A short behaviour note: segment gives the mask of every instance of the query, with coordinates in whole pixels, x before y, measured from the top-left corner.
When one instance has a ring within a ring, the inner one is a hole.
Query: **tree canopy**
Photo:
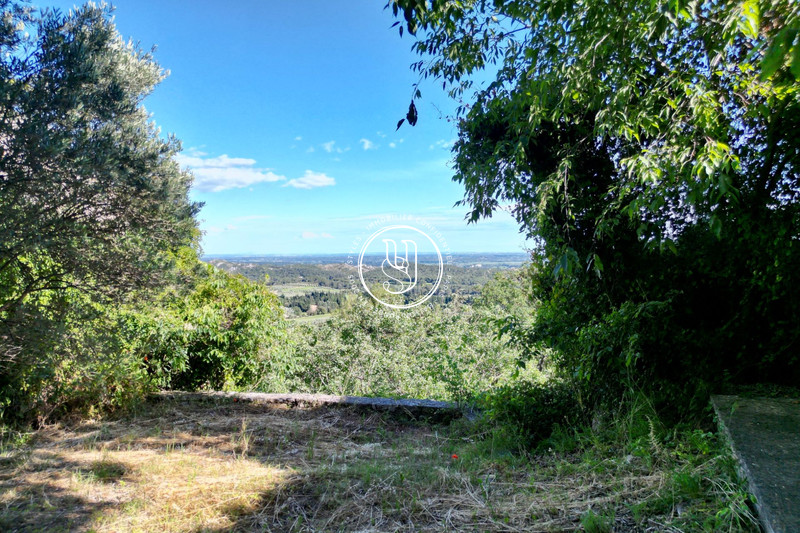
[[[529,340],[558,347],[566,371],[582,378],[615,377],[604,383],[622,383],[632,374],[650,385],[662,378],[684,388],[723,379],[787,379],[798,374],[798,283],[800,225],[798,164],[800,159],[800,6],[788,0],[728,2],[668,1],[470,1],[464,2],[394,0],[389,4],[408,32],[417,35],[413,46],[423,59],[412,66],[423,76],[440,80],[461,103],[458,112],[459,141],[454,145],[455,179],[464,185],[468,219],[475,222],[508,203],[521,228],[539,244],[536,254],[541,281],[534,289],[544,302]],[[494,79],[482,85],[473,82],[475,74],[484,69]]]
[[[199,233],[195,217],[200,206],[187,198],[192,176],[181,170],[173,157],[181,147],[175,138],[163,139],[141,102],[165,76],[153,57],[133,44],[124,42],[114,27],[108,7],[90,4],[66,14],[51,10],[35,11],[24,3],[0,0],[0,419],[28,416],[40,406],[86,398],[93,401],[140,387],[141,363],[120,356],[123,340],[119,332],[119,305],[164,285],[178,272],[174,265],[183,254],[193,257]]]
[[[196,230],[194,215],[199,207],[187,198],[191,178],[171,157],[181,148],[175,139],[163,140],[141,102],[165,75],[149,54],[122,40],[109,19],[107,8],[87,6],[67,16],[50,10],[37,16],[6,0],[0,4],[3,14],[0,42],[0,106],[0,235],[0,310],[7,313],[38,292],[71,287],[109,295],[156,284],[165,254],[191,241]]]

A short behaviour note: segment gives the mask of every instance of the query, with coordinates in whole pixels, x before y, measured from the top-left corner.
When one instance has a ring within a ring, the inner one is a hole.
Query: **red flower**
[[[453,459],[457,459],[460,457],[456,454],[454,454],[450,457]]]

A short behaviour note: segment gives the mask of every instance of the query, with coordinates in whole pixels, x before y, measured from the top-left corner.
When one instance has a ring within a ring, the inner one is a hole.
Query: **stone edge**
[[[759,521],[764,529],[764,533],[779,533],[772,526],[772,521],[769,509],[764,505],[761,493],[754,481],[747,465],[736,448],[732,435],[725,421],[722,411],[722,407],[718,405],[716,398],[723,402],[730,401],[732,406],[738,397],[730,395],[715,395],[711,397],[711,402],[717,419],[717,423],[723,436],[735,459],[739,475],[746,479],[750,493],[754,496]]]

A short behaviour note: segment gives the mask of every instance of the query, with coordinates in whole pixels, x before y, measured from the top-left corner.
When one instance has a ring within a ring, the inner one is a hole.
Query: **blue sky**
[[[192,198],[206,203],[200,215],[205,254],[247,254],[346,253],[373,221],[393,216],[420,217],[443,234],[452,252],[522,252],[525,242],[509,214],[499,213],[489,220],[469,225],[464,221],[465,209],[452,207],[464,194],[460,185],[451,181],[450,148],[458,133],[447,117],[455,108],[439,85],[423,84],[417,127],[394,127],[405,114],[417,76],[408,66],[419,58],[411,52],[412,39],[399,37],[383,0],[291,1],[120,0],[113,3],[118,31],[148,49],[156,44],[155,58],[171,74],[144,102],[163,134],[174,133],[184,144],[180,162],[195,173]],[[68,9],[76,2],[33,0],[38,6]]]

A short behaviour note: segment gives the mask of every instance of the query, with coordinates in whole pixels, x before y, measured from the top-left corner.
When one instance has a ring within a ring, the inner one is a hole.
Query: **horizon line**
[[[205,253],[200,256],[201,258],[234,257],[283,257],[306,256],[343,256],[354,255],[353,252],[310,252],[308,253],[296,252],[290,253]],[[447,253],[442,252],[442,256],[449,255],[479,255],[502,254],[529,255],[529,252],[523,251],[451,251]],[[383,255],[379,252],[373,252],[364,255]],[[433,254],[436,252],[419,252],[422,254]]]

